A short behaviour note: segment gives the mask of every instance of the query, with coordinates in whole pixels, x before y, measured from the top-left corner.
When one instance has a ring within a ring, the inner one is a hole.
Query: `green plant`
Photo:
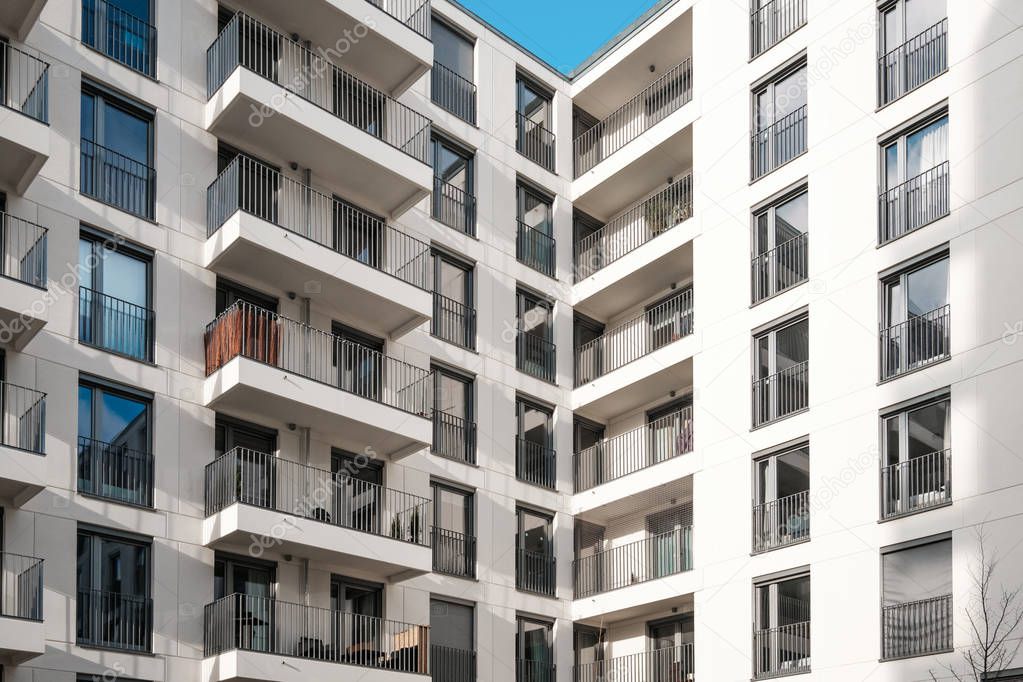
[[[418,506],[413,509],[409,523],[409,541],[415,543],[419,542],[420,534],[420,519]]]
[[[399,516],[392,517],[390,532],[390,536],[395,539],[401,539],[401,522]]]

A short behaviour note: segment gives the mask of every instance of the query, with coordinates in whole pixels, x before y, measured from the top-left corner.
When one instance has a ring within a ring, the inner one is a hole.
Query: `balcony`
[[[0,34],[5,34],[18,41],[23,41],[37,20],[47,0],[5,0],[0,6]]]
[[[537,660],[520,658],[516,658],[516,682],[556,682],[557,678],[556,670],[556,666],[548,660]]]
[[[203,391],[203,405],[255,421],[271,419],[307,426],[334,439],[337,446],[360,453],[370,445],[382,456],[402,457],[431,445],[433,378],[429,371],[398,360],[343,338],[239,301],[206,327],[205,338],[206,378]]]
[[[879,198],[879,244],[883,245],[950,214],[950,190],[949,163],[947,161],[881,194]]]
[[[22,350],[48,322],[47,306],[43,304],[43,296],[47,283],[47,228],[13,216],[0,212],[0,345],[15,350]]]
[[[803,491],[753,506],[752,521],[753,553],[761,553],[805,541],[810,540],[810,510],[809,491]]]
[[[877,59],[878,61],[878,94],[879,106],[884,106],[898,99],[940,75],[948,69],[948,20],[944,19]]]
[[[152,651],[153,611],[153,599],[117,592],[79,589],[77,593],[77,645],[138,653],[148,653]]]
[[[204,266],[218,273],[237,278],[259,273],[260,280],[280,290],[302,292],[323,308],[339,310],[374,330],[381,330],[395,338],[426,322],[431,316],[432,263],[429,245],[392,227],[380,219],[334,197],[286,177],[276,170],[245,156],[237,156],[207,189],[207,239],[204,249]]]
[[[546,382],[555,383],[556,377],[556,345],[537,334],[522,330],[518,330],[516,340],[516,366],[518,370]]]
[[[551,554],[518,548],[516,552],[516,564],[515,568],[516,586],[518,590],[544,596],[554,597],[556,592],[556,558]]]
[[[155,214],[156,171],[145,163],[97,144],[91,140],[81,139],[80,190],[82,194],[132,215],[153,221]]]
[[[654,534],[644,539],[619,545],[576,559],[573,563],[576,600],[630,586],[661,579],[693,569],[692,550],[692,525],[662,533]]]
[[[795,674],[810,672],[810,659],[811,649],[810,642],[811,624],[808,620],[771,628],[755,630],[753,635],[754,679],[765,679]]]
[[[754,3],[750,21],[750,59],[756,58],[806,24],[807,18],[806,0],[772,0],[768,2]]]
[[[880,340],[881,381],[889,380],[944,360],[950,357],[950,306],[946,305],[929,312],[914,316],[907,320],[881,329]]]
[[[753,257],[751,270],[752,302],[755,304],[779,294],[808,280],[808,233],[804,233]]]
[[[154,476],[154,459],[152,453],[136,450],[120,444],[112,444],[79,436],[78,443],[78,491],[87,495],[122,504],[145,508],[153,508]]]
[[[469,535],[437,527],[432,528],[433,572],[459,577],[476,578],[476,537]]]
[[[888,465],[881,468],[882,519],[887,519],[946,505],[952,503],[951,490],[951,475],[952,471],[951,450],[947,449],[918,456],[903,462]]]
[[[375,213],[394,218],[430,194],[433,174],[427,162],[431,121],[365,82],[332,64],[320,55],[242,13],[236,14],[207,51],[207,79],[206,130],[224,141],[278,158],[294,160],[306,168],[313,168],[326,187],[345,187],[346,199]],[[350,54],[369,55],[384,65],[389,60],[361,47]],[[294,13],[293,3],[279,6]],[[356,3],[364,9],[370,4]]]
[[[763,129],[754,131],[751,137],[751,180],[755,181],[793,160],[807,151],[807,105],[804,105]]]
[[[555,490],[557,482],[556,461],[556,450],[542,444],[530,441],[520,436],[516,436],[516,478],[526,483],[551,490]]]
[[[433,416],[433,431],[432,452],[439,456],[472,465],[476,464],[476,444],[477,427],[475,423],[439,410],[435,410]]]
[[[551,172],[555,172],[555,154],[556,136],[541,123],[532,120],[521,113],[516,113],[516,150],[523,156]]]
[[[206,605],[204,611],[204,647],[203,678],[206,682],[249,681],[295,682],[355,677],[366,682],[384,682],[404,678],[398,673],[427,675],[429,670],[429,626],[408,623],[235,593]],[[365,670],[346,670],[338,665],[358,667]]]
[[[157,29],[147,21],[103,0],[83,0],[82,11],[82,43],[131,69],[151,78],[156,77]]]
[[[429,525],[431,502],[425,498],[353,478],[347,471],[333,472],[308,466],[266,453],[238,447],[205,466],[205,520],[203,524],[203,537],[205,545],[247,544],[260,539],[279,547],[282,552],[366,570],[378,575],[408,576],[426,573],[431,570]],[[282,513],[288,521],[282,525]]]
[[[556,271],[556,239],[548,233],[552,232],[552,225],[538,226],[531,226],[519,220],[517,224],[516,255],[518,261],[539,272],[554,279]]]
[[[472,237],[476,237],[476,197],[438,177],[434,177],[434,181],[432,201],[432,217],[439,222]]]
[[[758,428],[808,409],[808,399],[809,377],[808,362],[802,362],[790,366],[773,374],[760,379],[754,379],[752,388],[753,404],[752,427]]]
[[[575,666],[574,682],[603,682],[613,680],[620,680],[630,682],[692,682],[695,678],[695,660],[694,645],[690,643],[632,654],[607,658],[590,663]]]
[[[475,682],[477,678],[476,667],[476,652],[457,648],[433,645],[430,653],[432,678],[433,682]]]
[[[146,307],[110,296],[101,292],[82,286],[79,290],[79,341],[84,344],[143,362],[152,362],[155,324],[155,312]]]
[[[0,500],[8,500],[18,508],[46,487],[45,435],[46,431],[45,414],[46,393],[0,381],[0,473]]]
[[[431,73],[431,98],[433,102],[450,113],[471,124],[476,126],[477,118],[477,88],[475,84],[438,62],[434,62]]]
[[[431,334],[443,340],[466,349],[475,350],[476,346],[476,309],[434,291],[433,298],[433,314],[431,320]]]
[[[22,195],[34,179],[50,155],[50,132],[48,124],[48,86],[49,64],[5,42],[0,42],[0,64],[4,65],[0,73],[0,116],[4,124],[0,127],[0,188]],[[23,0],[1,2],[0,15],[26,4]]]
[[[45,634],[43,622],[43,559],[4,552],[0,552],[0,659],[15,665],[40,655],[45,651]]]
[[[949,594],[911,602],[886,605],[882,606],[882,660],[887,660],[933,654],[953,650],[953,596]]]

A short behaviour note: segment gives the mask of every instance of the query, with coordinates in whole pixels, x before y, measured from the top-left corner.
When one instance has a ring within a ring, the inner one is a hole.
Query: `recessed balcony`
[[[432,262],[429,245],[392,227],[376,217],[337,199],[284,176],[280,172],[248,157],[237,156],[208,189],[207,241],[204,248],[204,266],[228,277],[252,276],[255,272],[263,282],[279,290],[301,292],[324,309],[340,309],[369,328],[381,330],[393,338],[421,325],[431,317]]]
[[[0,64],[4,65],[0,73],[0,188],[22,195],[36,177],[50,155],[50,132],[48,124],[48,86],[49,64],[7,43],[0,42]]]
[[[434,175],[427,162],[431,121],[368,83],[334,65],[319,54],[240,12],[231,20],[207,51],[207,102],[205,110],[206,129],[226,142],[280,159],[292,160],[311,170],[328,186],[345,188],[346,199],[377,214],[394,218],[430,194]],[[385,64],[377,53],[372,58]]]
[[[672,646],[665,646],[637,652],[637,647],[624,632],[620,638],[615,638],[613,634],[605,634],[606,639],[601,643],[603,656],[592,662],[575,664],[573,679],[577,682],[603,682],[611,680],[622,680],[630,682],[693,682],[695,678],[695,648],[691,626],[677,634],[675,638],[689,641]],[[612,623],[605,631],[616,629]],[[627,632],[628,624],[623,624],[622,630]],[[633,653],[617,654],[618,651],[629,651]]]
[[[47,282],[47,228],[13,216],[0,212],[0,318],[0,346],[15,350],[22,350],[48,322],[47,306],[43,298]]]
[[[0,381],[0,416],[3,420],[0,424],[0,499],[7,500],[14,506],[21,506],[46,487],[45,435],[45,418],[46,394],[32,389]]]
[[[382,456],[402,457],[431,445],[433,381],[431,372],[370,349],[349,340],[243,302],[238,301],[207,326],[205,334],[206,376],[203,391],[203,405],[257,422],[269,419],[298,424],[330,437],[337,446],[358,453],[369,447]]]
[[[43,559],[4,552],[0,552],[0,636],[0,662],[16,665],[44,653],[46,641],[43,619]]]
[[[23,41],[37,20],[47,0],[5,0],[0,6],[0,33],[7,34],[19,41]]]

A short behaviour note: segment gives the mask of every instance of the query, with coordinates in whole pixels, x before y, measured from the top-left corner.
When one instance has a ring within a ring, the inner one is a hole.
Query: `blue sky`
[[[591,55],[594,51],[654,5],[657,0],[457,0],[462,4],[561,71],[567,73]]]

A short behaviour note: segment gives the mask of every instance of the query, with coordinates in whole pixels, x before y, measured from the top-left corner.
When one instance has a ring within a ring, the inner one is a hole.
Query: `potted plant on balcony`
[[[414,507],[409,522],[409,541],[413,543],[419,543],[421,526],[420,521],[419,511],[418,507]]]
[[[643,208],[647,226],[653,236],[657,236],[679,223],[688,218],[688,208],[676,200],[669,192],[665,192],[660,195],[648,200]]]

